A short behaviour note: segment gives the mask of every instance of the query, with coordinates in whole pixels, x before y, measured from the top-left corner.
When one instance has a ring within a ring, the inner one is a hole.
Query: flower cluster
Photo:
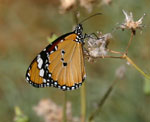
[[[60,12],[61,14],[65,13],[65,12],[70,10],[71,9],[76,5],[76,0],[60,0],[61,4],[60,8]]]
[[[92,36],[88,38],[87,43],[88,41],[88,47],[86,51],[85,50],[85,55],[89,55],[88,56],[89,61],[93,61],[90,59],[95,58],[102,57],[106,55],[107,53],[107,49],[109,42],[109,41],[112,37],[111,33],[109,33],[102,35],[102,33],[99,33],[99,37],[96,37],[96,38]]]
[[[74,8],[78,5],[84,8],[89,12],[92,12],[94,2],[95,3],[99,1],[95,0],[77,0],[79,1],[75,0],[60,0],[61,5],[60,6],[60,13],[62,13],[62,14]]]
[[[49,99],[42,99],[39,103],[38,105],[33,107],[34,111],[36,112],[38,116],[42,116],[44,118],[45,122],[61,122],[63,117],[63,111],[61,106],[59,106]],[[67,102],[67,106],[66,110],[67,116],[67,120],[73,122],[78,122],[79,120],[80,119],[76,117],[72,117],[72,109],[71,109],[72,107],[70,102]]]
[[[125,29],[130,29],[133,33],[134,35],[136,31],[136,29],[142,29],[143,26],[144,28],[144,25],[142,23],[143,19],[146,14],[143,15],[139,20],[135,21],[134,21],[132,12],[131,11],[129,15],[123,10],[122,9],[124,16],[125,14],[125,19],[124,24],[123,22],[120,26],[120,28],[124,30]]]

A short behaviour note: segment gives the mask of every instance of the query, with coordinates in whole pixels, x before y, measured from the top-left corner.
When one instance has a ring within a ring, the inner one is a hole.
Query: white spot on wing
[[[40,58],[40,54],[36,57],[39,59]]]
[[[26,80],[29,81],[29,79],[30,78],[26,77]]]
[[[75,89],[74,85],[72,88],[71,86],[71,90],[74,90]]]
[[[39,73],[39,74],[42,78],[44,75],[44,70],[42,68]]]
[[[58,49],[56,45],[55,48],[56,51]]]
[[[46,83],[46,79],[43,79],[43,82]]]
[[[66,88],[66,86],[61,86],[63,87],[61,88],[65,90]]]
[[[49,74],[49,77],[51,77],[51,74]]]
[[[47,67],[50,65],[46,64],[46,68]]]
[[[49,53],[52,54],[54,51],[53,50]]]
[[[50,83],[47,83],[47,86],[50,86]]]
[[[30,73],[28,73],[28,76],[30,76]]]
[[[55,85],[57,85],[57,82],[54,82]]]
[[[38,63],[38,68],[41,69],[43,62],[44,61],[40,58],[39,57],[37,61]]]

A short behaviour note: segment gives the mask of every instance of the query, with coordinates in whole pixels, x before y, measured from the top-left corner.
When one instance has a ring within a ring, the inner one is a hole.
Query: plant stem
[[[104,95],[100,101],[99,100],[98,106],[95,110],[90,116],[88,121],[91,122],[92,122],[94,118],[100,111],[102,107],[106,101],[113,89],[115,84],[116,84],[117,79],[113,81],[113,82]]]
[[[108,50],[110,53],[119,54],[123,55],[124,53],[112,50],[108,49],[110,50]]]
[[[66,112],[67,108],[66,110],[67,100],[67,93],[68,92],[64,91],[64,99],[63,112],[63,122],[67,122],[67,117]]]
[[[101,56],[97,57],[92,57],[95,58],[104,58],[102,59],[107,58],[113,58],[118,59],[122,59],[122,56]]]
[[[131,31],[131,35],[129,41],[128,40],[128,45],[126,49],[125,54],[127,55],[129,47],[132,41],[134,33]]]
[[[145,77],[148,79],[150,79],[150,76],[148,75],[137,66],[127,55],[122,56],[136,69],[137,70]]]
[[[111,49],[111,53],[114,53],[121,54],[123,55],[121,56],[106,56],[92,57],[95,58],[110,58],[121,59],[125,59],[137,70],[145,77],[148,79],[150,79],[150,76],[148,75],[143,71],[142,72],[142,68],[141,70],[130,58],[126,55],[126,53],[123,54],[121,52],[113,51]]]
[[[122,54],[122,53],[123,52],[119,52],[110,50],[111,53],[121,54],[123,55],[121,56],[116,57],[118,56],[107,56],[93,57],[96,58],[114,58],[121,59],[125,59],[138,71],[145,77],[148,79],[150,79],[150,76],[148,75],[141,69],[128,57],[126,53]],[[129,43],[129,45],[130,45],[130,44]]]
[[[81,91],[81,96],[80,94],[81,98],[81,122],[85,122],[86,118],[86,90],[85,81],[82,85],[81,89],[80,93]]]

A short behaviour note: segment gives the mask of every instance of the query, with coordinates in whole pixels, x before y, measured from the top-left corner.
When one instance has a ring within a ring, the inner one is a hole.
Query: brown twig
[[[67,122],[67,117],[66,113],[67,107],[66,109],[67,101],[67,92],[65,91],[63,91],[64,95],[64,99],[63,110],[63,122]]]
[[[129,48],[133,39],[133,36],[134,34],[131,30],[131,35],[129,40],[128,43],[125,53],[127,56],[128,50]]]
[[[107,55],[105,56],[101,56],[93,57],[91,57],[96,59],[97,58],[110,58],[121,59],[124,57],[120,56],[111,56]]]
[[[94,56],[90,55],[89,51],[85,48],[84,49],[84,54],[86,58],[90,58],[88,57],[95,59],[100,58],[104,58],[102,59],[107,58],[113,58],[122,59],[123,57],[123,55],[124,53],[116,51],[110,50],[111,49],[107,50],[112,53],[119,54],[121,54],[121,56],[116,56],[106,55]]]
[[[111,52],[109,53],[119,54],[123,55],[124,53],[118,51],[110,50],[112,49],[107,49],[107,51]]]

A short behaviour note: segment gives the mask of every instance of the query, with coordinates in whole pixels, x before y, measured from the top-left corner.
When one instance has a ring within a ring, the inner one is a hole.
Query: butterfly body
[[[81,24],[79,24],[74,31],[63,35],[58,38],[50,44],[42,51],[37,56],[32,62],[27,71],[26,76],[26,81],[35,87],[51,87],[51,86],[62,89],[63,90],[72,90],[76,89],[80,86],[81,86],[86,76],[85,71],[84,63],[83,50],[84,38],[82,34],[83,29]]]

